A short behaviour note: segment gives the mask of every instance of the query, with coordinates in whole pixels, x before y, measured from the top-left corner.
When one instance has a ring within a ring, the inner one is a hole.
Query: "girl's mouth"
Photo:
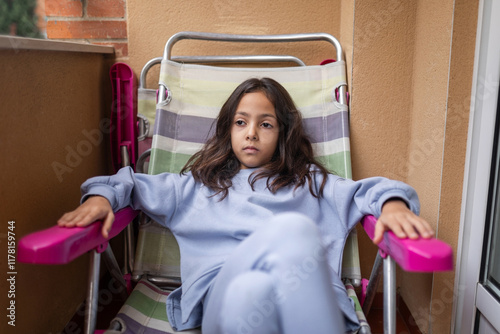
[[[256,147],[252,146],[246,146],[248,147],[244,147],[243,150],[244,151],[248,153],[254,153],[259,151]]]

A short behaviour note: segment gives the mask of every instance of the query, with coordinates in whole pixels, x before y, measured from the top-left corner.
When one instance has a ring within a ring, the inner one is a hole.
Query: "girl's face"
[[[279,126],[274,106],[269,100],[263,92],[252,92],[244,95],[237,107],[231,129],[231,143],[232,149],[240,163],[240,168],[243,169],[260,167],[265,164],[271,161],[277,147],[279,135]]]

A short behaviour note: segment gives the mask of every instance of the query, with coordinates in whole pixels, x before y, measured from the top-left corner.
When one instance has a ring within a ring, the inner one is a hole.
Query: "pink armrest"
[[[393,232],[389,231],[384,234],[384,239],[378,246],[380,250],[389,255],[406,271],[420,272],[448,271],[453,269],[453,252],[451,247],[444,242],[434,238],[426,239],[421,238],[413,240],[411,239],[399,239]],[[362,219],[362,224],[369,237],[373,240],[376,220],[375,216],[367,216]]]
[[[101,233],[102,221],[83,228],[81,227],[68,228],[56,226],[40,231],[35,232],[21,238],[18,245],[18,261],[26,263],[49,264],[65,264],[70,262],[79,256],[107,242]],[[115,213],[115,219],[108,237],[112,238],[120,232],[137,216],[138,212],[129,208],[125,208]]]

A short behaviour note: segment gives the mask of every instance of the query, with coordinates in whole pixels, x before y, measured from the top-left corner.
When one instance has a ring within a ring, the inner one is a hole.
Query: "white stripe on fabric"
[[[167,105],[157,105],[157,107],[175,114],[180,114],[188,116],[192,116],[208,118],[217,118],[221,108],[217,108],[208,106],[193,105],[174,99]],[[303,107],[299,109],[304,119],[319,117],[323,117],[347,110],[347,107],[343,108],[338,108],[338,106],[333,103],[328,103],[324,105],[315,105]]]
[[[350,148],[350,143],[349,138],[344,137],[327,142],[315,143],[312,144],[313,150],[315,156],[325,156],[334,154],[342,152],[346,152],[350,151],[349,146]]]
[[[181,141],[176,140],[162,136],[154,135],[153,138],[153,142],[152,147],[165,151],[191,155],[195,154],[203,148],[204,144]]]
[[[323,80],[323,72],[327,72],[328,77],[345,76],[345,61],[340,61],[324,65],[297,66],[293,67],[259,68],[237,68],[210,66],[193,64],[183,64],[167,60],[163,60],[161,66],[160,81],[167,75],[181,77],[178,73],[182,72],[182,77],[189,79],[213,81],[214,74],[218,74],[217,79],[222,82],[234,82],[235,77],[242,81],[247,78],[259,76],[270,76],[281,82],[292,82],[296,81],[296,74],[299,73],[302,75],[307,76],[309,80]],[[224,72],[228,76],[221,76],[220,72]]]

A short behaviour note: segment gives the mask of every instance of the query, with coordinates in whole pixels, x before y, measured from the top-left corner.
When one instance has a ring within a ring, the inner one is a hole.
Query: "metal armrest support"
[[[79,256],[89,251],[100,247],[107,244],[108,241],[102,236],[101,231],[102,222],[98,222],[85,227],[80,227],[68,228],[56,226],[43,230],[32,233],[20,239],[18,246],[18,261],[26,263],[47,264],[67,264]],[[110,238],[115,237],[137,216],[138,212],[130,208],[125,208],[115,213],[115,220],[109,233]]]
[[[395,236],[393,232],[389,231],[384,233],[384,240],[378,245],[379,251],[371,275],[369,283],[362,304],[363,312],[368,315],[380,278],[381,271],[383,271],[384,283],[384,333],[393,334],[396,332],[396,262],[406,271],[423,272],[445,271],[453,269],[453,251],[449,245],[435,238],[425,239],[422,238],[414,240],[410,239],[401,239]],[[375,226],[377,219],[373,216],[367,216],[362,219],[362,224],[369,237],[373,239],[375,230]]]

